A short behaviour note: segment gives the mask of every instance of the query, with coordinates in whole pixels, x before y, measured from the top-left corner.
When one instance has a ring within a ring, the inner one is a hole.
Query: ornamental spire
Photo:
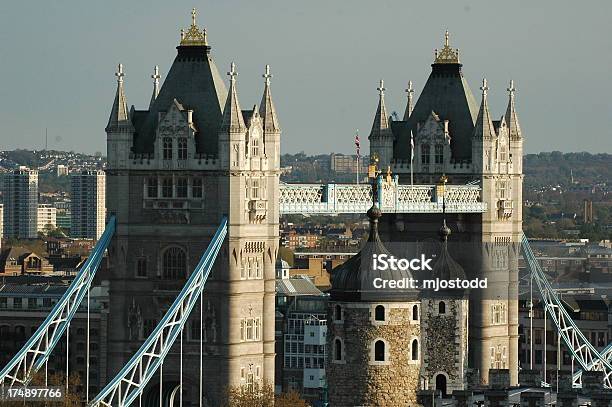
[[[384,93],[386,89],[384,87],[384,81],[382,78],[377,89],[379,93],[379,102],[375,116],[372,128],[370,135],[370,139],[374,136],[378,136],[383,131],[387,130],[389,127],[387,112],[384,99]]]
[[[509,135],[511,140],[517,140],[522,138],[522,135],[515,106],[515,89],[513,80],[511,80],[507,89],[509,96],[509,100],[505,116],[505,118],[509,131]]]
[[[450,47],[450,35],[447,29],[445,32],[444,46],[439,52],[436,48],[435,53],[435,57],[434,64],[459,64],[459,49],[454,49]]]
[[[159,93],[159,78],[160,80],[161,76],[159,73],[159,67],[156,65],[154,68],[153,75],[152,73],[151,77],[153,80],[153,91],[149,106],[152,106],[154,101],[155,101]]]
[[[223,113],[223,116],[221,130],[227,132],[241,132],[246,131],[243,115],[238,101],[236,85],[236,78],[237,74],[236,70],[236,66],[233,61],[230,66],[230,71],[226,73],[230,78],[230,85],[228,95]]]
[[[123,65],[119,62],[117,71],[115,75],[117,79],[117,89],[106,130],[107,132],[125,130],[133,130],[133,127],[129,117],[129,112],[123,84],[125,75],[123,71]]]
[[[191,12],[191,26],[187,30],[181,29],[181,37],[180,46],[208,46],[207,39],[207,33],[205,28],[199,29],[196,23],[196,15],[197,13],[194,7]]]
[[[264,133],[281,131],[278,121],[276,111],[273,102],[270,89],[270,80],[273,76],[270,72],[270,66],[266,64],[264,73],[262,76],[265,81],[264,93],[260,105],[260,112],[263,122]]]
[[[412,80],[408,82],[408,88],[404,90],[407,94],[407,104],[403,119],[403,121],[407,121],[410,117],[412,113],[413,109],[413,94],[414,92]]]
[[[482,92],[482,99],[474,130],[474,134],[473,137],[479,139],[491,139],[495,136],[495,132],[490,113],[488,105],[487,94],[488,90],[489,90],[486,78],[483,78],[482,85],[480,88]]]

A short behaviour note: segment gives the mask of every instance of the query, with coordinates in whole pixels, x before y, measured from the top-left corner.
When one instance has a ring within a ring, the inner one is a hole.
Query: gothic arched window
[[[139,277],[146,277],[147,273],[147,262],[146,258],[142,257],[144,258],[139,258],[137,261],[137,266],[136,275]]]
[[[419,346],[418,341],[417,339],[413,339],[411,346],[411,360],[415,361],[419,360]]]
[[[414,321],[418,321],[419,319],[419,309],[418,305],[413,305],[412,312],[412,320]]]
[[[338,338],[337,337],[334,341],[334,360],[339,361],[343,360],[342,340]]]
[[[181,248],[177,247],[170,247],[165,251],[163,255],[162,272],[162,277],[165,279],[180,279],[185,278],[186,266],[186,254]]]
[[[385,310],[384,306],[380,305],[377,305],[375,309],[375,320],[378,321],[385,321]]]
[[[374,361],[385,361],[385,349],[386,345],[384,341],[382,340],[377,340],[374,344]]]
[[[430,146],[427,144],[423,144],[421,147],[421,163],[424,164],[430,164]]]
[[[438,305],[438,314],[445,314],[446,312],[446,305],[444,301],[440,301]]]

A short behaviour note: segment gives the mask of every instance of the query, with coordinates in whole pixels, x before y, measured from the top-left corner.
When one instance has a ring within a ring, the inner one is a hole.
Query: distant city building
[[[13,238],[30,239],[37,238],[38,219],[38,171],[22,166],[13,171],[4,175],[4,236],[7,238]]]
[[[572,357],[566,346],[562,344],[560,356],[557,354],[558,348],[558,333],[549,316],[545,333],[544,326],[544,315],[543,306],[539,299],[535,299],[530,319],[530,305],[529,291],[519,299],[519,359],[522,369],[535,369],[541,372],[543,367],[546,363],[547,376],[546,382],[555,384],[554,379],[557,368],[563,371],[571,371],[572,367],[577,367],[577,362]],[[612,314],[612,308],[610,302],[598,296],[590,293],[582,294],[566,294],[561,291],[561,296],[565,309],[591,344],[600,351],[608,345],[612,339],[612,319],[608,319]],[[546,357],[543,351],[546,347]],[[581,291],[577,287],[574,291]]]
[[[104,231],[105,225],[105,175],[103,171],[87,170],[71,174],[72,193],[70,235],[77,238],[91,238],[98,239]]]
[[[60,165],[62,164],[56,166],[56,174],[58,177],[63,176],[67,176],[69,173],[69,167],[65,165]]]
[[[4,226],[3,228],[4,222],[4,214],[3,216],[4,211],[3,204],[0,204],[0,250],[1,248],[1,240],[4,235]]]
[[[336,173],[356,173],[357,169],[357,155],[346,155],[342,154],[332,153],[330,156],[330,169]],[[362,157],[364,156],[360,157],[359,170],[361,174],[366,174],[369,163],[369,156]]]
[[[12,276],[30,274],[42,274],[51,273],[53,270],[53,266],[41,255],[25,247],[8,247],[0,252],[0,276]]]
[[[58,201],[54,202],[53,206],[57,209],[56,216],[56,223],[58,228],[61,228],[67,231],[70,231],[72,222],[71,203],[70,199],[65,201]]]
[[[47,204],[38,204],[37,221],[37,232],[44,232],[48,229],[56,229],[56,214],[57,210],[53,205]]]
[[[277,263],[277,274],[276,285],[276,373],[275,378],[276,392],[295,390],[314,406],[320,406],[326,391],[325,367],[327,356],[327,348],[326,343],[327,329],[326,306],[328,297],[313,285],[310,279],[303,277],[289,277],[280,270],[288,268],[288,264]]]
[[[48,315],[53,306],[57,303],[66,290],[68,284],[59,284],[51,278],[36,278],[36,282],[31,284],[9,283],[0,286],[0,366],[5,366],[8,362],[21,348]],[[87,336],[87,315],[84,301],[72,320],[70,330],[69,371],[78,373],[84,386],[86,379],[87,361],[85,355],[88,337],[90,354],[89,365],[90,394],[96,394],[107,381],[105,343],[107,335],[108,319],[108,286],[92,287],[89,318],[90,336]],[[51,375],[65,371],[66,365],[66,335],[62,335],[52,358],[49,359],[47,373]]]

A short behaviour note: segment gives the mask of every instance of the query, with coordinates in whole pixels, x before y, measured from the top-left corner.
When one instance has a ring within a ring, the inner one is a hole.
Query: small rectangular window
[[[186,198],[187,196],[187,192],[188,188],[187,179],[185,178],[178,178],[177,181],[177,197],[180,198]]]
[[[172,198],[173,196],[173,187],[172,178],[164,178],[162,182],[162,197],[165,198]]]
[[[147,181],[147,197],[152,198],[157,198],[158,192],[158,181],[156,177],[149,177]]]
[[[421,163],[424,164],[430,164],[430,146],[426,144],[421,146]]]
[[[443,164],[443,145],[437,144],[436,146],[435,144],[435,149],[434,153],[435,164]]]
[[[163,140],[163,159],[166,160],[172,160],[173,153],[172,149],[173,149],[172,143],[172,139],[169,137],[165,137]]]
[[[195,198],[202,198],[203,194],[203,190],[202,179],[200,178],[194,178],[192,181],[192,197]]]
[[[182,138],[178,140],[178,159],[181,160],[186,160],[187,158],[187,140],[184,138]]]

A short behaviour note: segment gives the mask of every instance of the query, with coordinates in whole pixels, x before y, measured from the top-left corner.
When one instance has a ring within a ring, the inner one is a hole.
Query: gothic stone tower
[[[371,268],[373,255],[389,254],[379,237],[377,225],[382,212],[374,205],[368,212],[370,220],[370,237],[364,248],[345,263],[332,271],[332,285],[328,311],[328,333],[327,340],[329,353],[326,370],[330,405],[335,407],[354,406],[387,407],[417,405],[416,394],[419,383],[420,355],[420,326],[418,293],[412,289],[376,289],[372,287],[373,279],[399,280],[412,277],[408,271],[382,271]]]
[[[482,259],[479,277],[489,279],[489,290],[475,290],[470,293],[470,345],[469,366],[479,370],[482,381],[487,382],[489,368],[510,368],[512,384],[518,383],[518,284],[517,249],[522,233],[522,167],[523,139],[515,107],[513,83],[508,89],[509,100],[506,112],[499,120],[492,120],[487,101],[487,82],[482,85],[482,101],[479,108],[463,74],[458,51],[450,47],[448,32],[444,45],[436,54],[431,73],[414,107],[412,105],[412,83],[408,89],[408,103],[403,120],[388,120],[393,136],[393,151],[392,172],[399,175],[401,183],[410,183],[412,169],[415,183],[435,184],[445,174],[451,184],[477,183],[481,188],[480,199],[487,204],[487,212],[480,214],[448,214],[448,224],[457,240],[480,245],[474,256]],[[381,232],[390,240],[421,241],[432,236],[441,222],[439,214],[403,214],[399,215],[385,215],[381,220]]]
[[[238,101],[235,64],[231,66],[228,92],[212,59],[205,31],[196,26],[194,9],[192,27],[182,33],[177,55],[162,87],[158,87],[160,77],[157,66],[153,75],[154,89],[148,110],[127,109],[122,69],[119,65],[117,91],[106,130],[108,147],[107,208],[117,219],[117,231],[109,249],[111,326],[108,342],[108,375],[114,375],[149,335],[175,298],[202,255],[223,216],[228,216],[228,235],[205,288],[201,322],[199,306],[195,308],[184,336],[184,378],[183,397],[185,405],[198,405],[199,350],[200,324],[203,324],[205,405],[218,406],[227,385],[252,385],[258,381],[274,381],[274,265],[278,248],[278,199],[280,130],[270,91],[270,73],[266,67],[264,93],[260,106],[243,112]],[[168,394],[178,383],[178,345],[165,359],[163,387]],[[156,374],[145,398],[152,403],[158,395]]]

